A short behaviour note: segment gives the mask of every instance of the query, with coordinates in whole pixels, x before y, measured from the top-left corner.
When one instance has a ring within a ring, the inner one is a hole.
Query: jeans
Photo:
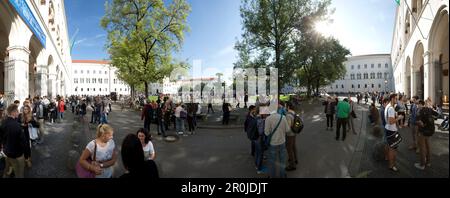
[[[58,114],[58,119],[62,120],[64,117],[64,112],[57,112]]]
[[[269,160],[268,158],[269,165],[268,163],[269,169],[269,175],[272,179],[277,177],[282,178],[286,178],[285,168],[286,166],[286,146],[284,142],[283,144],[274,146],[275,145],[270,145],[268,150],[269,152]]]
[[[255,166],[257,167],[258,171],[261,171],[262,169],[263,153],[262,142],[259,137],[257,140],[252,140],[252,150],[254,147],[255,155]]]
[[[158,134],[162,134],[164,138],[166,136],[165,131],[165,126],[164,121],[160,118],[158,118],[158,123],[157,128]]]
[[[179,132],[184,132],[185,128],[184,123],[184,119],[180,118],[177,117],[176,120],[176,131]]]
[[[146,118],[145,120],[144,118],[144,129],[148,129],[147,130],[149,133],[150,131],[151,120]]]
[[[333,125],[333,115],[331,114],[326,114],[327,122],[327,127],[331,127],[332,129]]]
[[[189,132],[195,131],[194,124],[194,118],[191,116],[187,116],[187,120],[188,124]]]

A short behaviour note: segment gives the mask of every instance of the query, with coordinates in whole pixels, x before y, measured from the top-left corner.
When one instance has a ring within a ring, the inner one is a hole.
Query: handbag
[[[38,128],[34,127],[30,122],[28,125],[28,129],[29,135],[31,140],[35,140],[38,139]]]
[[[75,168],[76,169],[76,173],[79,179],[80,178],[95,178],[95,173],[85,169],[85,168],[81,166],[80,162],[78,161]],[[96,157],[97,145],[94,139],[95,148],[94,146],[94,153],[93,158],[89,157],[87,160],[89,164],[91,164],[96,161]]]
[[[391,135],[386,137],[387,142],[389,146],[389,147],[394,148],[396,148],[401,141],[402,143],[402,137],[397,131],[395,132]]]
[[[357,117],[354,111],[351,111],[350,113],[352,117],[356,119]]]

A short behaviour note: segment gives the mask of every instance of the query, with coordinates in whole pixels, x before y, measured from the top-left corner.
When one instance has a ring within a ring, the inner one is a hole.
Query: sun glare
[[[315,31],[316,31],[324,36],[331,37],[333,33],[333,31],[331,27],[331,23],[326,21],[319,21],[318,23],[317,21],[314,27]]]

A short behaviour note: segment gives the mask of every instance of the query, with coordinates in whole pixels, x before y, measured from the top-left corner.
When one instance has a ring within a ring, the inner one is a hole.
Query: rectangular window
[[[87,74],[91,73],[89,72],[91,71],[87,70]]]
[[[77,70],[74,70],[74,73],[77,74]]]
[[[104,74],[107,74],[107,71],[104,71]]]
[[[385,65],[385,68],[389,68],[387,67],[389,66],[387,62]],[[380,65],[381,67],[381,64]]]
[[[96,72],[97,71],[93,70],[93,74],[96,74]]]
[[[381,68],[381,64],[378,64],[378,68]]]
[[[374,64],[371,64],[371,68],[374,68]]]
[[[80,78],[80,83],[83,84],[84,84],[84,78]]]
[[[86,83],[89,84],[90,82],[90,78],[86,78]]]
[[[106,84],[108,84],[108,79],[105,79],[104,82]]]
[[[95,84],[96,82],[96,78],[92,78],[92,83]]]
[[[367,64],[364,64],[364,69],[367,69]]]
[[[351,65],[351,69],[353,70],[354,69],[354,65]]]
[[[78,78],[74,78],[74,84],[78,84]]]
[[[81,70],[80,73],[83,74],[83,70]]]
[[[102,84],[102,78],[99,78],[98,81],[98,83]]]

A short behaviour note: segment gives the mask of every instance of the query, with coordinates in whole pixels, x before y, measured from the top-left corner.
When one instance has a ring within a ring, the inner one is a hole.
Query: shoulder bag
[[[78,161],[75,168],[76,168],[76,172],[78,177],[81,178],[95,178],[95,173],[85,169],[85,168],[81,166],[80,162]],[[95,144],[93,158],[89,157],[87,160],[89,164],[93,164],[96,160],[96,156],[97,146],[95,139],[94,142],[94,146]]]

